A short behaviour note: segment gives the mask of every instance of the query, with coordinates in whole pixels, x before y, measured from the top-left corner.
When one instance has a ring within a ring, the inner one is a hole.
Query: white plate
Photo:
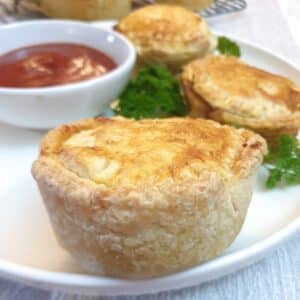
[[[0,275],[15,280],[42,288],[52,288],[75,293],[106,295],[135,294],[153,293],[165,290],[181,288],[196,285],[238,270],[258,260],[285,240],[300,228],[300,186],[293,187],[280,190],[268,191],[264,189],[263,184],[266,173],[262,169],[245,224],[240,234],[233,244],[219,257],[199,266],[180,273],[165,277],[151,280],[133,281],[120,280],[94,276],[85,274],[76,264],[65,251],[60,248],[56,242],[44,207],[36,186],[30,174],[31,163],[37,157],[38,147],[38,142],[42,135],[40,132],[30,131],[0,124],[0,183]],[[286,61],[260,48],[238,40],[243,54],[243,59],[252,64],[289,77],[300,84],[300,72]]]

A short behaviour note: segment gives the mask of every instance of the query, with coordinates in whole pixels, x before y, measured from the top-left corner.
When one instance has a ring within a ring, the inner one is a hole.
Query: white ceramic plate
[[[199,266],[180,273],[165,277],[151,280],[133,281],[120,280],[94,276],[85,274],[76,264],[65,251],[60,248],[57,244],[46,213],[36,186],[30,174],[31,163],[37,157],[39,141],[43,133],[21,129],[0,124],[0,233],[0,276],[5,277],[42,288],[52,289],[53,288],[74,293],[106,295],[135,294],[153,293],[165,290],[176,289],[196,285],[238,270],[260,259],[295,232],[300,229],[300,186],[268,191],[264,189],[263,184],[266,175],[264,169],[261,170],[258,182],[245,224],[240,234],[233,244],[219,257]],[[260,48],[238,40],[243,54],[243,59],[252,64],[288,77],[300,84],[300,72],[286,61]]]

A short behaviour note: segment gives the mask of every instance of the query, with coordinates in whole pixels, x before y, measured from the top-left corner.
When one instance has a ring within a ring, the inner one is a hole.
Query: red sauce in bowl
[[[109,72],[117,67],[116,63],[108,56],[101,51],[81,45],[75,44],[70,44],[58,43],[56,44],[44,44],[21,48],[10,52],[0,56],[0,87],[21,88],[31,88],[55,86],[60,85],[78,82],[89,79],[101,76]]]

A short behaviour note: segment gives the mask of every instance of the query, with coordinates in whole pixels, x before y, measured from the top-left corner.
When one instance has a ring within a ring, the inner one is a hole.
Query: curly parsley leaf
[[[220,53],[229,56],[233,56],[240,57],[241,55],[240,46],[239,48],[238,44],[223,36],[218,38],[218,43],[217,48]]]
[[[287,135],[282,135],[279,139],[278,144],[274,146],[269,146],[269,152],[265,158],[265,165],[269,172],[269,176],[267,180],[266,185],[270,189],[275,187],[278,185],[295,185],[300,184],[300,144],[296,137],[291,136]]]
[[[182,96],[178,80],[170,73],[168,69],[160,65],[151,65],[140,70],[135,80],[132,80],[128,85],[124,92],[121,94],[119,103],[115,111],[117,114],[125,117],[137,119],[152,118],[164,118],[174,116],[183,116],[187,114],[187,109]]]

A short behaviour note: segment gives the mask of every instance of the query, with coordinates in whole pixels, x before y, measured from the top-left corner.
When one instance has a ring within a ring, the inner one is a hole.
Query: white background
[[[245,269],[237,273],[201,286],[176,292],[162,293],[158,295],[135,297],[124,297],[117,300],[171,299],[220,300],[300,300],[300,231],[292,239],[259,263]],[[300,0],[248,0],[248,9],[243,13],[215,18],[209,21],[212,28],[216,29],[255,43],[269,49],[289,59],[300,67]],[[20,285],[0,279],[0,300],[34,300],[38,299],[61,300],[76,300],[114,299],[118,298],[87,297],[71,295],[66,295],[56,292],[41,291]]]

